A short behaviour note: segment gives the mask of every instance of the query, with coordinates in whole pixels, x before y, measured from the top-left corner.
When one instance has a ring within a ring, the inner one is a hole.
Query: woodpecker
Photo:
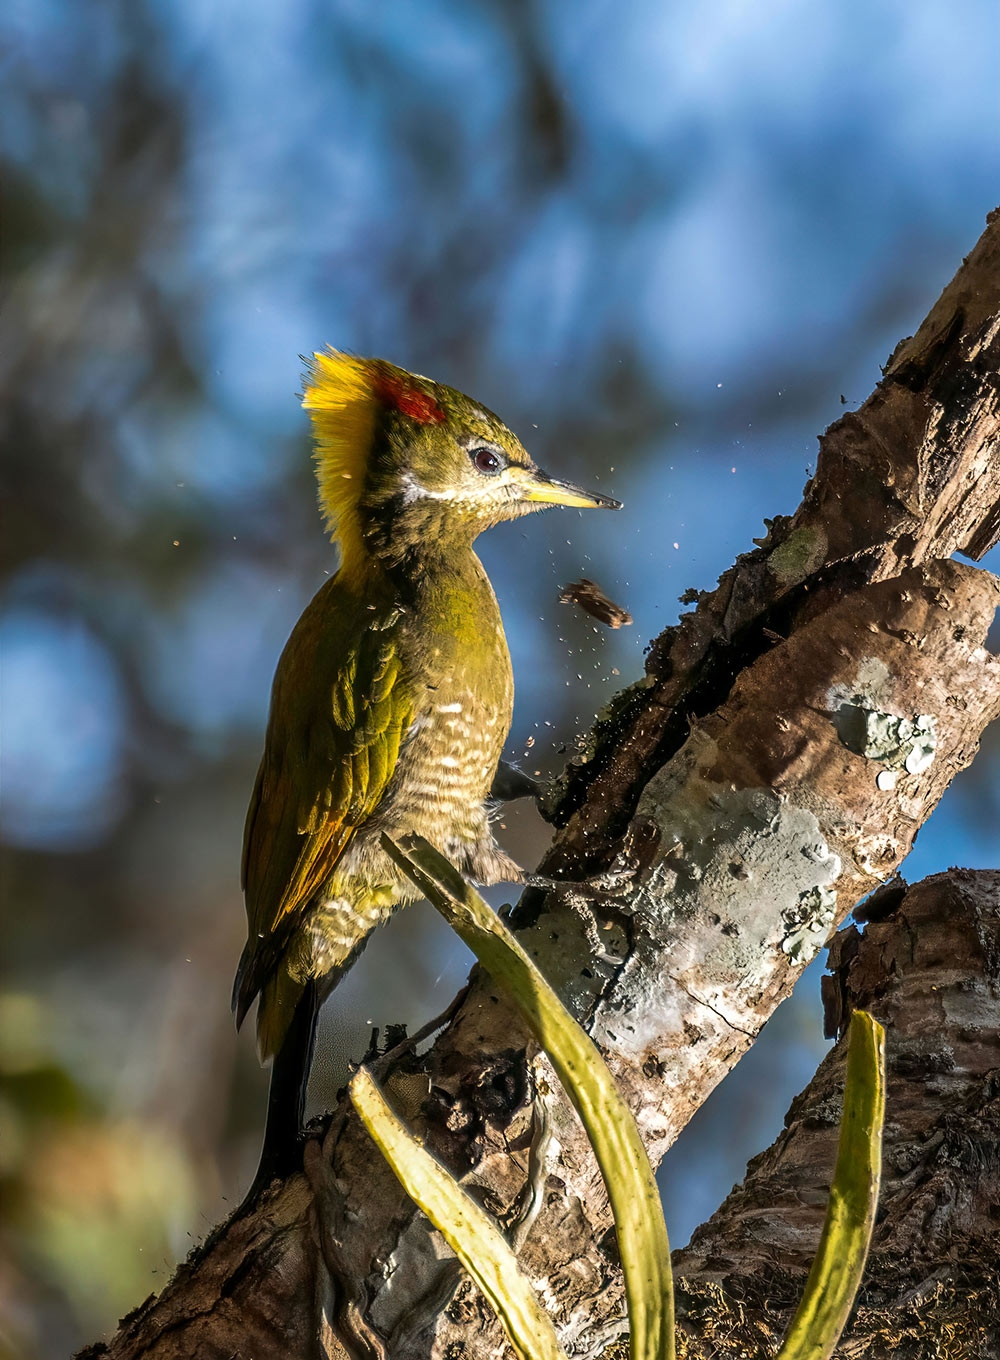
[[[320,508],[340,556],[338,569],[309,603],[282,652],[273,684],[265,746],[246,818],[242,875],[249,930],[232,993],[238,1026],[256,997],[258,1052],[263,1063],[273,1062],[264,1148],[251,1195],[294,1167],[319,1008],[380,923],[420,894],[381,848],[380,837],[420,833],[479,885],[523,881],[524,873],[493,839],[490,793],[512,717],[513,676],[497,599],[472,544],[484,529],[549,506],[621,508],[619,502],[547,476],[498,417],[460,392],[379,360],[328,350],[308,360],[302,404],[312,419]]]

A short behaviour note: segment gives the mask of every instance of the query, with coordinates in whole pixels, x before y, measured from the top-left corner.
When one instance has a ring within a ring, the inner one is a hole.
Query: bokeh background
[[[0,989],[0,1349],[54,1358],[95,1337],[151,1291],[244,1190],[255,1163],[266,1089],[248,1032],[236,1039],[227,1001],[244,929],[237,874],[242,818],[258,757],[272,667],[295,617],[334,564],[316,512],[297,355],[326,344],[384,356],[467,390],[504,415],[546,467],[624,498],[617,517],[562,511],[497,530],[480,544],[505,612],[519,690],[509,755],[552,775],[608,695],[641,672],[644,643],[677,617],[684,588],[707,588],[773,515],[795,507],[822,428],[867,396],[896,340],[916,327],[1000,198],[995,1],[803,0],[478,0],[7,0],[2,28],[5,300],[1,322],[6,523],[0,589],[3,702],[3,974]],[[740,1068],[715,1094],[664,1166],[672,1237],[681,1245],[770,1138],[822,1052],[816,964]],[[366,1047],[369,1024],[421,1023],[449,1001],[469,961],[422,905],[384,931],[330,1005],[314,1096],[321,1105]],[[1000,747],[995,733],[923,832],[906,873],[998,863]],[[610,634],[556,601],[560,584],[592,576],[635,614],[635,627]],[[547,834],[529,807],[504,818],[513,853],[534,864]]]

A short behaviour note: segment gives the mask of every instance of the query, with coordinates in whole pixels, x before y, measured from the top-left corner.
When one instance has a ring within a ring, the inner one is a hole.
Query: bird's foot
[[[624,929],[630,939],[633,926],[632,914],[625,904],[615,901],[632,882],[636,875],[636,869],[616,864],[606,871],[581,881],[557,879],[537,874],[526,875],[524,881],[527,886],[553,894],[561,905],[568,906],[582,923],[587,942],[594,957],[613,965],[621,964],[621,956],[608,949],[606,936],[602,935],[617,921]]]
[[[616,862],[606,870],[582,880],[561,879],[534,873],[523,874],[522,882],[527,886],[549,892],[559,892],[590,897],[619,895],[631,886],[637,875],[636,865],[624,865]]]
[[[539,874],[525,874],[521,880],[528,886],[549,892],[573,893],[585,898],[623,896],[642,882],[652,862],[660,842],[660,830],[650,818],[637,815],[632,821],[617,847],[617,851],[605,869],[581,880],[561,879]]]

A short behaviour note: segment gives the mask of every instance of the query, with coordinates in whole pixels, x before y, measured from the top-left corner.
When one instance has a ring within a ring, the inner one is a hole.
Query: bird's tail
[[[256,1175],[244,1202],[251,1203],[276,1178],[288,1176],[301,1168],[300,1132],[303,1128],[308,1082],[319,1012],[323,997],[315,980],[297,984],[282,970],[278,977],[269,981],[261,993],[258,1016],[258,1043],[262,1058],[273,1056],[264,1140]]]
[[[370,929],[357,940],[349,954],[320,977],[297,982],[282,965],[260,986],[257,1019],[258,1052],[263,1063],[273,1058],[263,1148],[254,1181],[244,1203],[249,1204],[277,1177],[285,1177],[302,1168],[300,1135],[304,1122],[307,1088],[320,1008],[334,987],[359,957],[371,933]],[[244,951],[234,989],[238,1024],[257,993],[254,966],[260,956]]]
[[[276,1062],[298,1013],[299,1005],[309,986],[308,982],[294,980],[284,967],[280,967],[260,987],[256,1023],[256,1033],[258,1053],[261,1063],[266,1065],[272,1058]]]

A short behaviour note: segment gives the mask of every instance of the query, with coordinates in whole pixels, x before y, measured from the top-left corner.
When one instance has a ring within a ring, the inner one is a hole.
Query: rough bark
[[[951,871],[868,903],[864,933],[853,926],[837,936],[830,950],[831,976],[825,977],[828,1027],[837,1033],[855,1008],[868,1009],[887,1026],[887,1116],[879,1216],[858,1305],[836,1353],[841,1360],[928,1360],[995,1360],[1000,1354],[1000,1250],[996,1210],[1000,1200],[1000,872]],[[675,1257],[683,1360],[773,1355],[799,1296],[817,1244],[836,1152],[846,1044],[837,1045],[790,1108],[785,1129],[772,1147],[751,1162],[745,1181]]]
[[[1000,219],[996,216],[916,336],[898,346],[873,397],[823,436],[816,474],[795,517],[775,521],[761,547],[741,559],[679,624],[656,639],[643,680],[619,697],[596,727],[588,754],[569,769],[550,807],[559,831],[543,868],[569,881],[613,867],[633,874],[613,893],[571,887],[525,894],[513,917],[524,942],[599,1042],[634,1107],[654,1161],[751,1042],[801,970],[860,898],[893,873],[956,771],[971,760],[984,727],[1000,710],[1000,664],[983,646],[1000,597],[994,577],[946,559],[956,550],[980,557],[1000,533]],[[330,1119],[322,1156],[310,1159],[317,1200],[297,1175],[218,1230],[161,1294],[128,1318],[106,1352],[115,1357],[267,1357],[340,1351],[335,1332],[357,1352],[412,1357],[501,1354],[503,1342],[484,1306],[401,1192],[355,1121],[341,1108]],[[488,977],[478,974],[445,1030],[424,1056],[397,1050],[379,1064],[390,1099],[435,1151],[507,1223],[571,1350],[594,1356],[622,1329],[623,1308],[606,1199],[583,1135],[541,1058],[529,1049]]]

